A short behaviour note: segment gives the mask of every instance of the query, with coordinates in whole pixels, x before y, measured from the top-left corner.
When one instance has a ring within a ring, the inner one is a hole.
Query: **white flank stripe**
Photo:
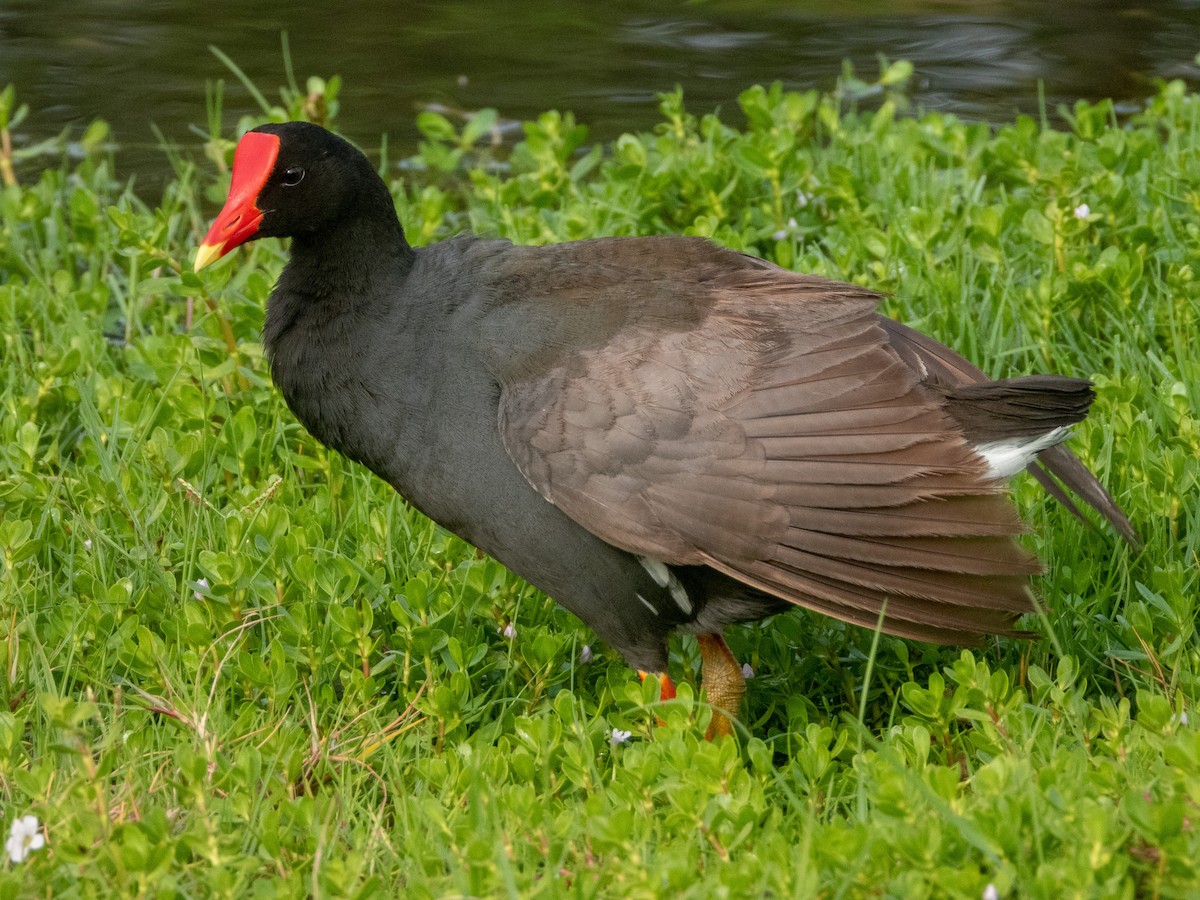
[[[672,599],[683,612],[690,615],[693,610],[693,605],[687,593],[686,589],[667,565],[658,560],[644,556],[638,556],[640,563],[659,587],[667,588]]]
[[[659,587],[667,587],[671,577],[671,573],[666,565],[660,561],[646,556],[638,556],[639,561],[643,567]]]

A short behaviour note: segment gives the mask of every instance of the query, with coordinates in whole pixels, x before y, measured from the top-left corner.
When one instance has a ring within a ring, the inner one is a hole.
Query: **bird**
[[[992,380],[957,352],[879,312],[881,294],[864,287],[790,270],[693,236],[599,237],[537,247],[463,233],[419,249],[408,243],[388,186],[364,154],[346,139],[312,123],[264,124],[243,134],[235,148],[228,199],[195,253],[196,272],[252,239],[291,238],[289,257],[267,302],[262,337],[273,381],[298,420],[318,441],[373,471],[421,513],[494,558],[575,615],[667,699],[676,689],[667,672],[670,635],[693,633],[701,651],[701,685],[713,710],[707,737],[731,733],[745,690],[744,672],[722,638],[726,628],[801,607],[901,637],[946,644],[974,645],[988,635],[1018,635],[1017,619],[1034,608],[1029,581],[1042,564],[1014,539],[1025,530],[1005,484],[1025,468],[1082,519],[1064,486],[1100,513],[1131,544],[1137,532],[1112,497],[1064,443],[1096,396],[1086,379],[1049,374]]]

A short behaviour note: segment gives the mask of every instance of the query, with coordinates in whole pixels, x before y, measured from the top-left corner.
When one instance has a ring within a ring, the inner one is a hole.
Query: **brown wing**
[[[608,340],[556,356],[553,363],[503,385],[499,423],[508,454],[540,493],[589,530],[616,546],[672,564],[707,565],[775,596],[857,624],[874,626],[886,601],[886,631],[924,639],[957,642],[982,633],[1010,631],[1014,617],[1031,608],[1025,578],[1039,566],[1011,537],[1023,530],[1009,500],[983,478],[985,467],[911,368],[891,347],[875,310],[877,296],[862,289],[757,264],[728,265],[667,291],[689,290],[697,316],[683,330],[658,313],[653,292],[634,299]]]

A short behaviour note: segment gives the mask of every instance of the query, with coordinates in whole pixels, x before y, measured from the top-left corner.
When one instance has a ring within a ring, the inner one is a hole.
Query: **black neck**
[[[295,234],[289,258],[269,301],[264,331],[268,354],[301,315],[316,315],[320,320],[329,321],[345,316],[369,315],[374,302],[393,299],[398,284],[413,266],[415,253],[407,241],[395,211],[391,196],[381,179],[374,176],[365,183],[345,214],[321,228]]]
[[[281,280],[282,287],[285,279],[296,289],[308,294],[322,294],[328,297],[353,298],[371,290],[375,279],[405,274],[412,266],[414,252],[407,241],[395,211],[391,196],[383,182],[375,176],[365,186],[344,216],[317,230],[298,234],[293,238],[290,261]]]

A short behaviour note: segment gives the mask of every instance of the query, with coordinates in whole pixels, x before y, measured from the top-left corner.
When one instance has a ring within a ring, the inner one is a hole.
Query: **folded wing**
[[[635,298],[615,336],[594,346],[547,357],[546,364],[503,386],[499,421],[505,446],[522,473],[545,497],[596,535],[631,552],[677,565],[706,565],[780,598],[861,625],[874,626],[886,605],[885,630],[935,642],[962,642],[985,633],[1010,633],[1015,618],[1031,608],[1026,576],[1039,570],[1038,562],[1012,539],[1023,530],[1014,510],[944,408],[944,398],[921,385],[922,374],[892,346],[870,291],[756,263],[725,267],[686,284],[700,318],[681,331],[655,314],[655,297]]]

